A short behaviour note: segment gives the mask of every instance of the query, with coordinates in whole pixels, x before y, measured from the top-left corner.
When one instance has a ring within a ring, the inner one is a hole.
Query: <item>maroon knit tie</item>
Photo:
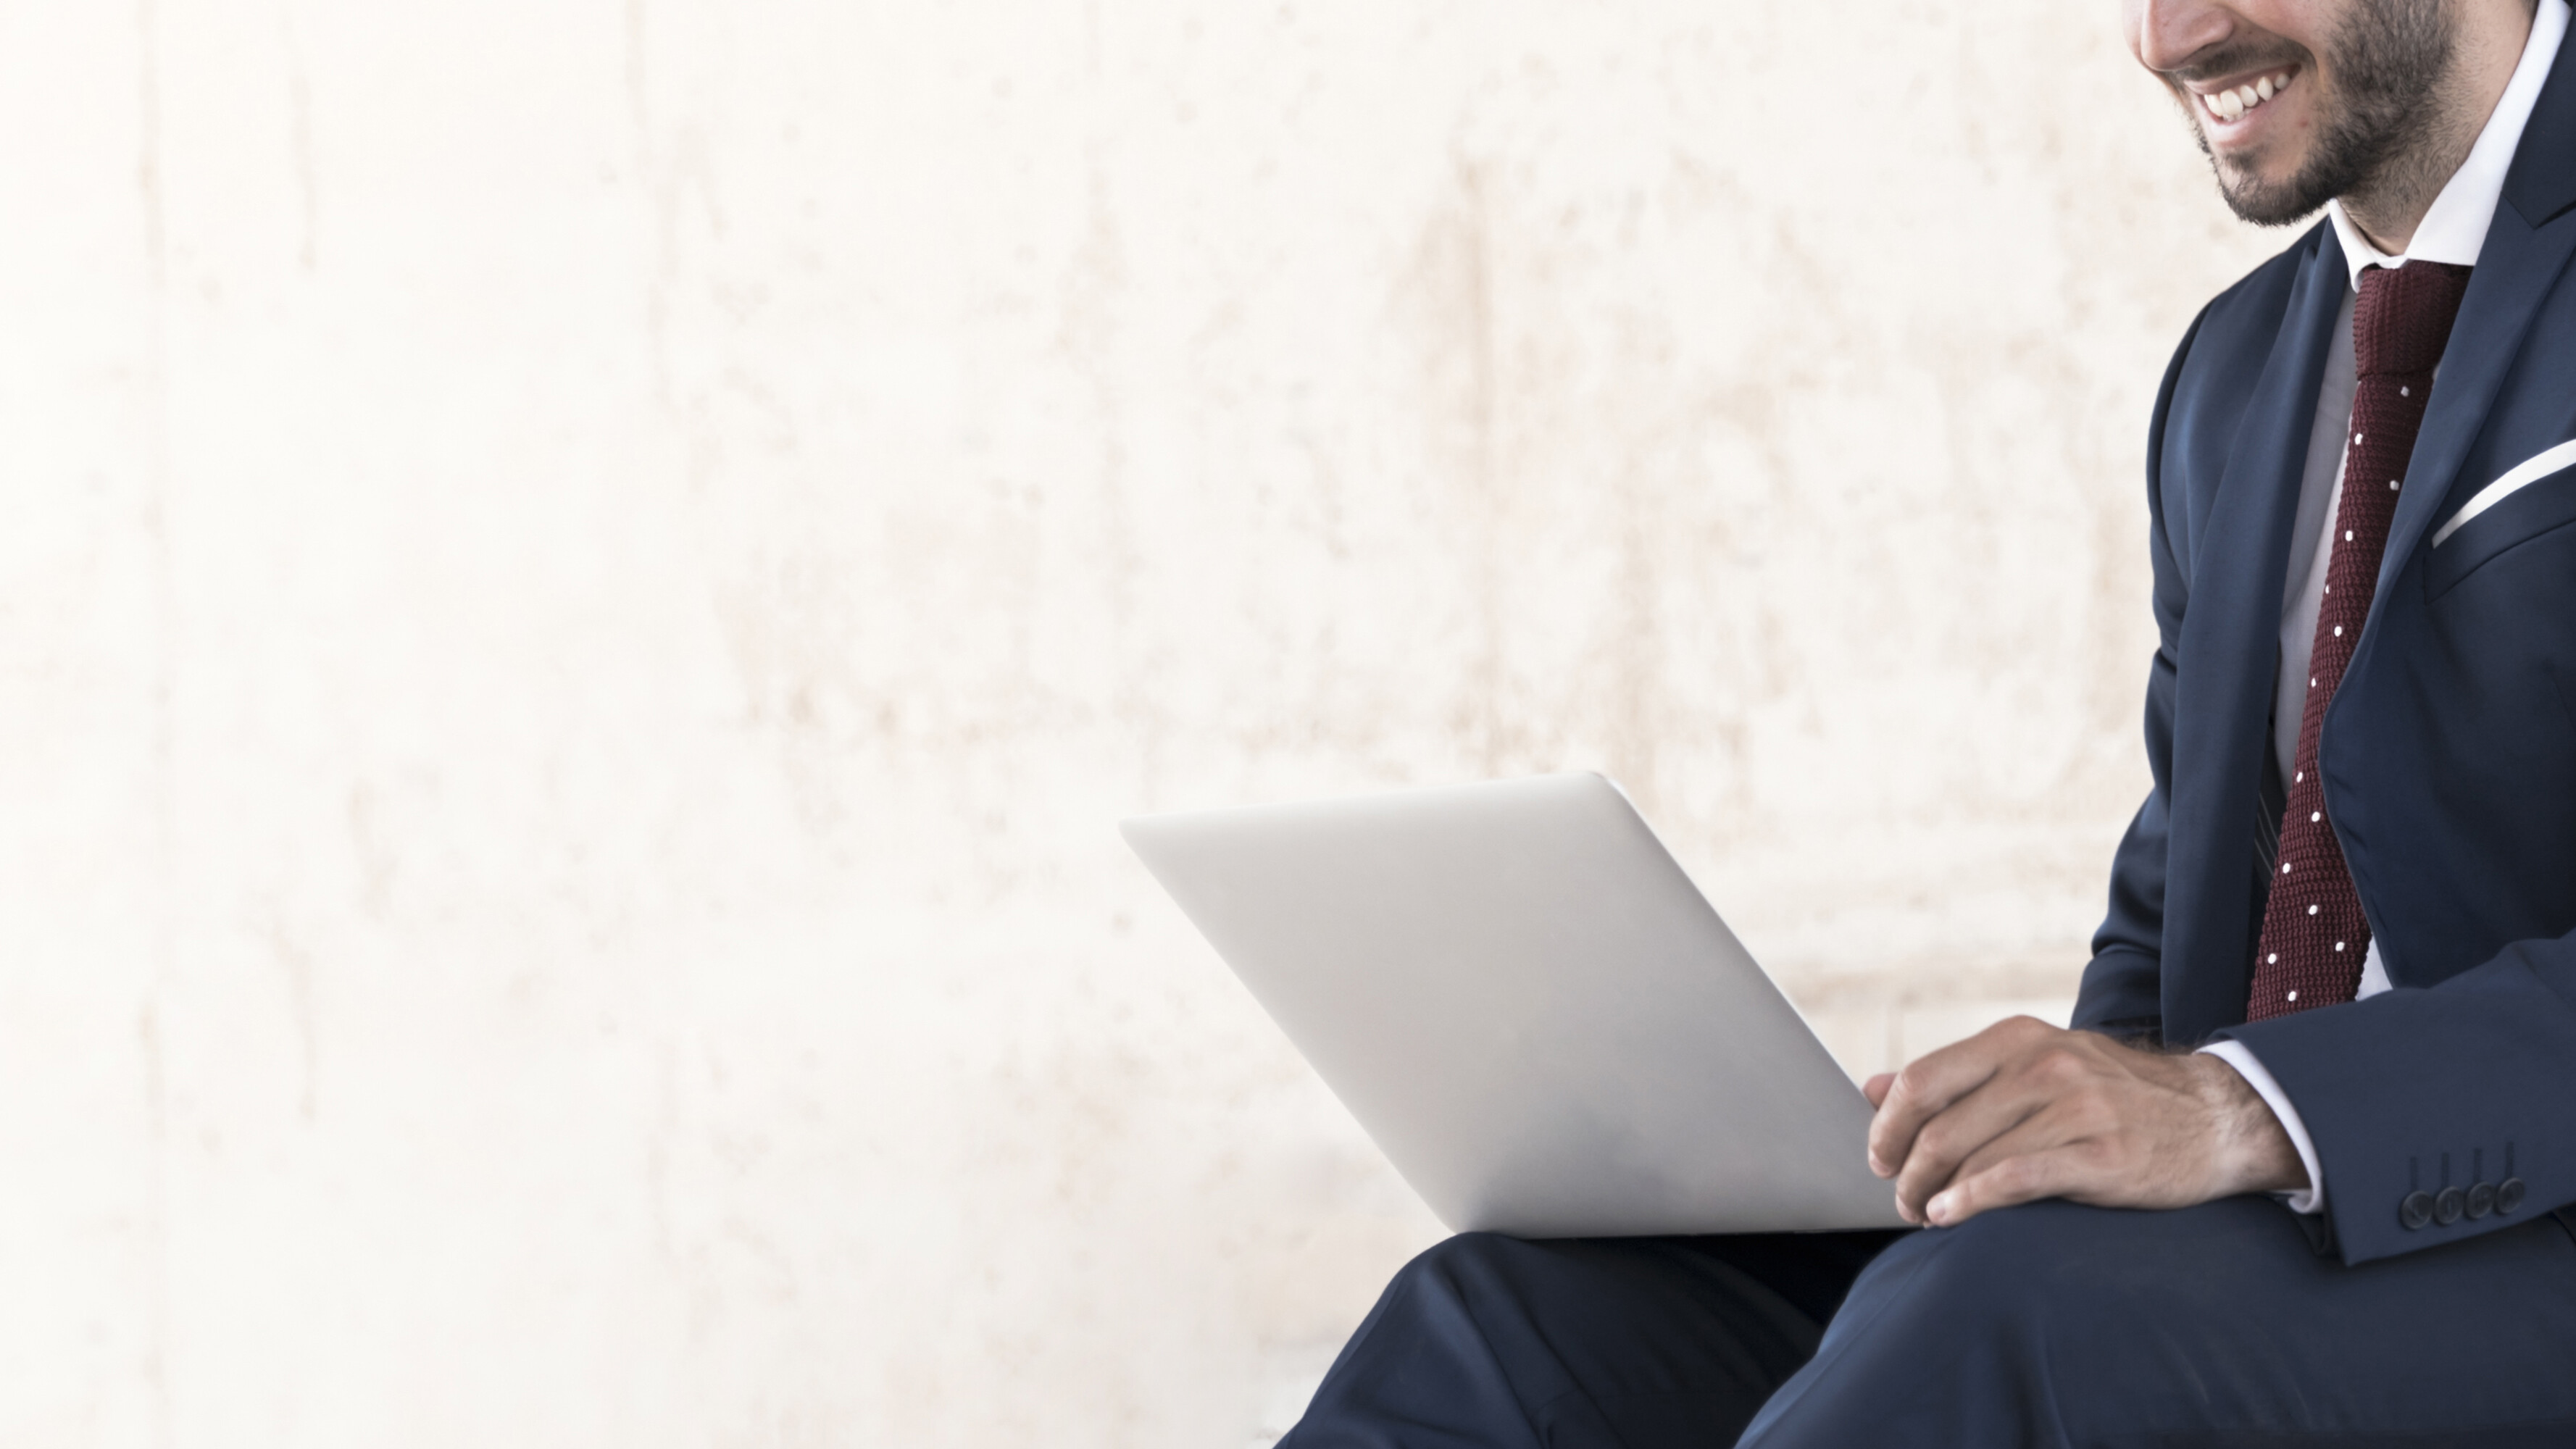
[[[2352,657],[2371,604],[2396,505],[2439,360],[2468,282],[2470,268],[2417,261],[2392,269],[2372,266],[2361,277],[2353,325],[2358,378],[2325,589],[2317,624],[2275,875],[2270,889],[2247,1008],[2249,1022],[2354,999],[2371,934],[2337,837],[2329,824],[2317,761],[2321,722]]]

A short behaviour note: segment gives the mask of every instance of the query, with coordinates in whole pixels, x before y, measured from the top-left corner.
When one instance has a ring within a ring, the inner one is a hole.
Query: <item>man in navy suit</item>
[[[1871,1159],[1920,1233],[1539,1243],[1461,1236],[1409,1264],[1343,1352],[1288,1446],[1653,1445],[2066,1444],[2559,1444],[2576,1442],[2576,1212],[2576,1027],[2576,277],[2576,49],[2565,47],[2569,0],[2124,0],[2131,48],[2186,109],[2231,207],[2263,225],[2327,216],[2196,318],[2163,379],[2147,450],[2157,649],[2146,699],[2153,790],[2123,841],[2071,1031],[2017,1019],[1872,1081]]]

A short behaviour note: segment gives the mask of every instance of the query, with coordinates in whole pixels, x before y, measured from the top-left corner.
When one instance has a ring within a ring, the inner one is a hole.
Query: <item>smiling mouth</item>
[[[2289,85],[2298,68],[2291,67],[2248,83],[2206,94],[2197,94],[2206,115],[2220,122],[2234,122],[2266,103]]]

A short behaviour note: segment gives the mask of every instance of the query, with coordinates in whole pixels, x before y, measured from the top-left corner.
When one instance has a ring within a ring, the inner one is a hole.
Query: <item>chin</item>
[[[2223,200],[2241,220],[2260,226],[2285,226],[2312,214],[2318,207],[2303,196],[2298,167],[2260,166],[2213,157],[2213,168]]]

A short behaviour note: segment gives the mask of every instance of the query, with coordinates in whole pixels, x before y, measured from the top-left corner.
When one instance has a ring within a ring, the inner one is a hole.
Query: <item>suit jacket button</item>
[[[2481,1182],[2472,1186],[2468,1191],[2466,1201],[2466,1215],[2473,1220],[2482,1218],[2494,1210],[2497,1194],[2493,1185]]]
[[[2433,1220],[2434,1202],[2430,1195],[2420,1191],[2409,1193],[2400,1204],[2400,1216],[2402,1225],[2408,1230],[2419,1230]]]
[[[2523,1203],[2527,1185],[2517,1177],[2509,1177],[2497,1186],[2495,1198],[2495,1207],[2498,1212],[2508,1214],[2513,1212]]]
[[[2435,1198],[2434,1209],[2435,1222],[2443,1226],[2451,1225],[2460,1219],[2465,1209],[2465,1195],[2459,1187],[2445,1187]]]

